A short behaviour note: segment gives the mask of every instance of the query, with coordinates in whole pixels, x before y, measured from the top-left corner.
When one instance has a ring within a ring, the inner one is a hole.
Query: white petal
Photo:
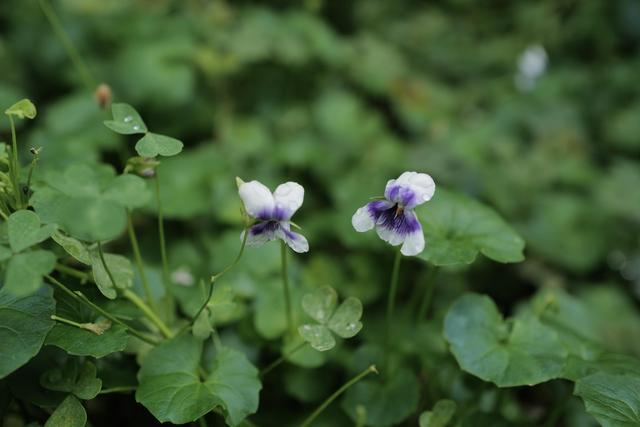
[[[410,171],[402,174],[395,180],[395,184],[408,185],[416,193],[417,199],[414,205],[419,205],[431,199],[435,192],[435,183],[431,176],[427,174]]]
[[[423,251],[425,246],[425,242],[424,235],[422,229],[410,234],[406,236],[403,244],[401,248],[401,253],[406,256],[414,256],[419,254]]]
[[[367,204],[357,210],[352,217],[352,224],[355,230],[359,232],[364,232],[370,230],[374,227],[375,223],[374,218],[370,215]]]
[[[309,245],[307,239],[302,235],[298,233],[291,232],[288,224],[283,223],[282,227],[276,232],[279,238],[281,238],[293,250],[298,253],[304,253],[309,251]]]
[[[275,205],[274,198],[271,192],[266,186],[256,180],[241,184],[238,191],[244,205],[245,210],[252,218],[259,218],[265,214],[270,215]]]
[[[390,229],[378,225],[376,227],[376,231],[379,237],[393,246],[397,246],[403,243],[405,237],[394,231]]]
[[[255,235],[251,233],[247,237],[246,246],[259,246],[272,240],[276,238],[275,234],[272,232],[264,232],[266,233],[257,234]],[[244,230],[240,235],[241,242],[244,238]]]
[[[285,209],[288,213],[288,219],[299,209],[303,202],[304,194],[304,189],[300,184],[293,182],[286,182],[277,187],[274,193],[275,204]]]

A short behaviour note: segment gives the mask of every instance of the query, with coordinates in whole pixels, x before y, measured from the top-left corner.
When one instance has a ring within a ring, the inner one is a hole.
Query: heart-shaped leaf
[[[87,415],[85,409],[77,398],[70,394],[56,409],[45,423],[45,427],[84,427],[87,421]]]
[[[114,254],[104,254],[104,260],[115,282],[115,287],[97,251],[92,251],[90,255],[94,280],[98,288],[103,295],[110,299],[115,299],[117,295],[116,288],[122,290],[127,289],[133,286],[133,277],[134,275],[131,263],[129,259],[120,255]]]
[[[112,103],[112,110],[113,120],[103,121],[104,125],[115,132],[121,134],[141,134],[147,132],[147,127],[137,111],[130,105],[123,103]]]
[[[50,237],[54,233],[56,229],[55,225],[49,225],[41,226],[40,218],[35,212],[27,210],[20,210],[12,213],[8,220],[8,228],[9,242],[12,250],[17,253],[27,248],[43,241]]]
[[[492,300],[488,297],[475,294],[468,294],[459,298],[449,310],[445,318],[444,335],[450,345],[451,351],[462,369],[486,381],[490,381],[501,387],[538,384],[561,376],[567,352],[555,331],[545,326],[535,317],[529,313],[512,319],[509,324],[505,322]]]
[[[55,303],[51,287],[44,287],[38,292],[25,297],[18,297],[9,292],[5,287],[0,290],[0,325],[4,326],[0,330],[0,379],[5,377],[28,361],[39,352],[48,333],[55,324],[50,317],[54,313]]]
[[[333,348],[336,343],[334,337],[326,326],[318,324],[315,325],[306,324],[299,326],[298,330],[303,339],[309,343],[316,351],[327,351]]]
[[[455,413],[457,406],[455,402],[447,399],[437,401],[432,411],[427,411],[422,413],[419,419],[419,427],[446,427],[453,417]]]
[[[177,139],[163,135],[149,132],[142,137],[135,145],[136,152],[143,157],[155,157],[159,155],[168,157],[169,156],[173,156],[180,153],[183,147],[183,143]]]
[[[45,388],[50,390],[71,393],[80,399],[87,400],[93,399],[100,391],[102,386],[102,381],[97,376],[97,369],[93,363],[86,361],[80,364],[78,363],[78,359],[68,358],[63,366],[57,366],[46,371],[42,375],[40,379],[40,384]]]
[[[440,189],[429,203],[424,205],[424,213],[421,217],[426,241],[426,249],[418,256],[436,266],[464,264],[469,264],[473,262],[479,252],[496,261],[506,263],[523,261],[524,241],[498,214],[488,207],[466,196]]]
[[[313,319],[322,324],[326,323],[334,312],[337,301],[337,293],[331,286],[323,286],[310,293],[304,295],[302,299],[302,306],[305,312]]]
[[[148,409],[159,421],[180,424],[194,421],[218,406],[223,410],[227,424],[231,426],[237,426],[249,415],[256,412],[258,405],[258,395],[261,388],[257,370],[246,358],[243,354],[230,348],[224,347],[216,354],[205,378],[201,379],[198,373],[203,343],[189,334],[183,334],[164,342],[149,352],[143,362],[139,375],[139,386],[136,393],[136,400]]]
[[[603,373],[597,373],[576,381],[574,394],[580,396],[584,402],[587,412],[594,416],[603,427],[627,427],[640,425],[640,376],[627,373],[622,375]]]
[[[51,236],[54,241],[59,245],[70,255],[76,260],[86,265],[91,265],[91,260],[89,251],[85,245],[81,242],[73,237],[67,236],[62,233],[58,231]]]
[[[38,290],[42,284],[42,277],[50,272],[54,269],[56,261],[55,255],[51,251],[37,250],[36,251],[24,252],[13,256],[10,260],[7,269],[5,287],[3,288],[17,296],[24,296],[29,295]]]
[[[21,119],[27,118],[32,119],[36,117],[37,111],[35,105],[28,99],[23,99],[12,105],[12,106],[5,110],[5,114],[15,116]]]
[[[361,330],[363,325],[360,321],[363,311],[362,303],[356,297],[349,297],[341,304],[330,319],[328,325],[331,330],[343,338],[350,338],[356,335]]]
[[[210,336],[213,331],[213,327],[211,322],[209,308],[205,308],[198,316],[194,322],[192,328],[192,332],[195,337],[202,340],[206,340]]]

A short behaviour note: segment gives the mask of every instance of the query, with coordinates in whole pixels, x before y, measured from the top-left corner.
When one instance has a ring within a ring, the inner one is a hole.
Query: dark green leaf
[[[597,373],[581,379],[576,382],[574,393],[583,399],[587,411],[597,419],[603,427],[630,427],[640,425],[640,376],[631,374],[619,375],[613,374]]]
[[[69,395],[58,407],[49,418],[45,424],[45,427],[84,427],[87,421],[87,417],[85,409],[77,398],[71,395]]]

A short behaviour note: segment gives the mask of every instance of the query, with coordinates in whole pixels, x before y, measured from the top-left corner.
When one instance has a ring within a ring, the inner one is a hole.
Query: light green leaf
[[[54,313],[55,305],[52,289],[46,286],[36,293],[25,297],[16,297],[5,288],[0,289],[0,334],[0,378],[3,378],[24,364],[39,352],[47,334],[55,324],[49,317]]]
[[[143,157],[156,157],[157,155],[166,156],[173,156],[181,152],[183,147],[183,143],[175,138],[149,132],[142,137],[135,145],[136,152]]]
[[[114,254],[104,254],[105,262],[115,282],[115,286],[108,274],[100,257],[98,251],[91,251],[91,262],[94,280],[98,288],[105,297],[113,299],[117,296],[116,288],[123,290],[132,287],[134,274],[131,263],[129,259],[120,255]]]
[[[440,189],[429,203],[425,204],[421,218],[426,241],[426,248],[419,257],[435,265],[441,266],[446,265],[469,264],[473,262],[479,252],[496,261],[506,263],[523,261],[524,241],[498,214],[488,207],[466,196]]]
[[[42,283],[42,277],[50,272],[55,268],[56,258],[52,252],[43,250],[34,250],[36,251],[25,252],[15,255],[10,260],[7,269],[5,287],[3,288],[17,296],[25,296],[31,294],[39,289]]]
[[[140,176],[129,174],[124,174],[116,177],[105,191],[103,195],[105,199],[115,202],[122,206],[132,209],[144,206],[151,199],[151,194],[144,180]]]
[[[298,330],[303,339],[309,343],[312,347],[318,351],[327,351],[333,348],[336,343],[334,337],[326,326],[317,324],[316,325],[304,324],[299,327]]]
[[[147,132],[147,127],[137,111],[130,105],[123,103],[112,103],[112,110],[113,120],[103,121],[104,125],[115,132],[122,134],[141,134]]]
[[[12,250],[17,253],[27,248],[43,241],[50,237],[56,230],[55,225],[49,225],[41,226],[40,219],[35,212],[27,210],[20,210],[12,213],[8,220],[8,232],[10,245]]]
[[[77,398],[70,394],[56,409],[49,418],[45,424],[45,427],[84,427],[87,421],[87,415],[85,409]]]
[[[457,406],[455,402],[447,399],[437,401],[432,411],[427,411],[422,413],[419,419],[419,427],[446,427],[453,417],[455,413]]]
[[[65,235],[59,231],[57,231],[50,237],[59,245],[70,255],[75,259],[80,262],[86,265],[91,265],[91,260],[89,251],[83,243],[76,239],[72,237]]]
[[[136,393],[136,400],[148,409],[159,421],[180,424],[194,421],[218,406],[223,410],[227,424],[231,426],[239,425],[247,416],[258,411],[258,395],[261,388],[257,370],[246,358],[243,354],[233,349],[224,347],[216,354],[211,366],[207,367],[208,375],[204,380],[200,378],[198,372],[202,350],[202,342],[188,334],[183,334],[164,342],[150,351],[144,360],[139,375],[139,386]]]
[[[640,425],[640,376],[628,373],[621,375],[597,373],[576,381],[574,393],[583,399],[587,412],[594,416],[603,427],[630,427]]]
[[[192,332],[195,337],[202,340],[206,340],[212,334],[213,328],[210,317],[210,312],[206,307],[198,316],[195,321],[192,327]]]
[[[352,420],[356,421],[358,416],[357,409],[360,406],[364,407],[366,414],[366,426],[389,426],[398,424],[415,412],[418,405],[420,385],[412,372],[407,369],[402,369],[384,378],[365,379],[359,382],[348,390],[341,404]]]
[[[555,331],[541,324],[539,320],[528,313],[505,322],[492,300],[488,297],[475,294],[468,294],[459,298],[449,310],[445,318],[444,335],[450,346],[451,351],[462,369],[486,381],[490,381],[501,387],[505,387],[536,384],[560,377],[567,356],[567,352]]]
[[[362,303],[356,297],[349,297],[341,304],[330,319],[328,325],[331,330],[343,338],[350,338],[356,335],[362,328],[361,318],[363,311]]]
[[[302,306],[305,312],[312,318],[321,324],[325,324],[329,320],[335,309],[337,301],[337,293],[331,286],[323,286],[310,293],[304,295],[302,299]]]
[[[0,246],[0,261],[3,261],[10,258],[12,256],[12,252],[8,247],[1,245]]]
[[[32,119],[36,117],[37,111],[35,105],[28,99],[22,99],[14,104],[4,111],[6,115],[12,115],[17,117],[21,119],[27,118]]]

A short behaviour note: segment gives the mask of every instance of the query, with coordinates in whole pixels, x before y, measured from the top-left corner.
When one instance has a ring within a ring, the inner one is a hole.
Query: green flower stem
[[[171,338],[174,334],[172,332],[148,305],[136,294],[127,288],[123,293],[123,296],[130,301],[140,309],[143,313],[153,324],[157,326],[161,333],[167,338]]]
[[[61,264],[57,263],[55,267],[55,270],[73,277],[80,279],[82,282],[91,281],[93,282],[93,279],[89,273]]]
[[[96,88],[97,84],[88,68],[66,32],[54,10],[48,0],[39,0],[40,7],[56,36],[63,45],[76,70],[79,74],[88,91],[92,91]]]
[[[56,315],[52,315],[49,317],[53,320],[72,326],[76,327],[80,329],[86,329],[85,325],[82,324]]]
[[[29,191],[31,189],[31,185],[33,173],[37,164],[39,157],[35,156],[32,160],[29,166],[28,177],[26,187]]]
[[[17,139],[16,135],[15,124],[12,116],[8,115],[10,123],[12,140],[12,146],[11,175],[13,188],[14,192],[15,204],[16,209],[20,209],[22,205],[22,196],[19,184],[20,166],[18,156]]]
[[[133,225],[131,211],[127,208],[127,216],[128,232],[134,256],[140,275],[145,295],[145,298],[152,307],[154,303],[152,295],[150,286],[147,278],[136,235]]]
[[[402,255],[399,249],[396,254],[393,266],[388,297],[387,304],[386,324],[385,343],[385,354],[388,353],[390,341],[391,331],[393,320],[395,303],[397,291],[400,265]]]
[[[285,304],[285,308],[287,323],[287,328],[290,333],[294,334],[294,329],[292,311],[290,291],[288,279],[287,256],[287,247],[285,242],[281,241],[282,278],[283,282]]]
[[[168,272],[168,261],[166,249],[163,214],[160,195],[160,186],[158,172],[158,168],[156,168],[156,174],[154,179],[155,183],[155,192],[157,207],[158,229],[159,236],[162,267],[162,271],[163,283],[168,294],[169,273]]]
[[[428,311],[431,305],[435,288],[438,270],[437,266],[431,266],[426,281],[426,288],[418,311],[417,318],[418,322],[422,321],[428,315]]]
[[[300,427],[306,427],[310,426],[315,419],[336,399],[342,394],[349,388],[356,383],[371,373],[379,373],[374,365],[371,365],[359,374],[354,377],[346,383],[330,396],[308,417],[303,421]]]
[[[157,341],[149,337],[145,334],[133,328],[89,300],[86,296],[80,292],[75,292],[71,290],[55,278],[49,275],[44,275],[48,280],[62,291],[75,300],[88,306],[89,308],[113,322],[113,323],[118,324],[126,328],[130,334],[135,336],[143,341],[153,345],[157,344]]]
[[[103,389],[98,393],[100,394],[123,393],[127,393],[136,391],[137,387],[135,386],[118,386],[120,387],[115,387]]]
[[[303,341],[295,347],[284,354],[277,359],[262,370],[259,375],[262,378],[285,361],[288,358],[307,345],[307,341]]]

